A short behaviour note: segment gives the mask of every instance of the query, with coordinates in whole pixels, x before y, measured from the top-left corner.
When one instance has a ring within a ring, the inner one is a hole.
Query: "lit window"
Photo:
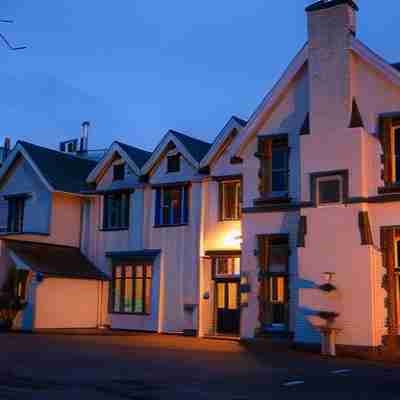
[[[215,276],[217,277],[236,276],[240,276],[240,257],[216,257],[214,260]]]
[[[241,190],[241,181],[227,181],[225,182],[221,182],[219,190],[220,190],[220,215],[222,221],[239,220],[241,217],[242,195]]]
[[[152,274],[152,265],[122,265],[114,267],[114,274],[112,288],[112,312],[115,313],[140,314],[151,314],[151,308]]]

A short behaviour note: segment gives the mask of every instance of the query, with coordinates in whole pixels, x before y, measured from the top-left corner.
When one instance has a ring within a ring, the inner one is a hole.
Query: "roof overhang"
[[[87,179],[87,183],[96,183],[99,178],[104,175],[105,171],[109,168],[115,159],[115,156],[118,154],[129,166],[134,172],[138,177],[141,174],[140,169],[137,165],[132,159],[116,141],[110,147],[106,154],[104,156],[89,175]]]
[[[106,257],[111,259],[114,263],[121,262],[144,262],[153,263],[158,256],[161,252],[161,250],[153,250],[147,249],[149,250],[133,251],[107,252]]]
[[[210,165],[218,159],[218,155],[222,152],[225,147],[229,145],[230,139],[233,141],[235,137],[230,137],[240,132],[244,127],[235,117],[231,117],[224,127],[213,142],[212,146],[206,155],[202,160],[200,164],[200,168],[204,168]]]
[[[359,40],[357,38],[353,37],[351,41],[350,49],[362,59],[368,63],[381,73],[390,81],[397,86],[400,86],[400,72],[389,63],[380,56],[370,49]]]
[[[49,191],[54,192],[55,190],[42,173],[39,168],[29,155],[29,154],[25,149],[21,143],[17,143],[9,155],[0,169],[0,182],[2,182],[10,169],[18,159],[21,155],[30,165],[39,178]]]
[[[176,136],[173,131],[169,130],[163,138],[154,151],[151,156],[142,168],[142,174],[144,175],[149,173],[159,162],[163,157],[169,143],[172,142],[176,146],[177,150],[194,168],[199,169],[199,162],[197,162],[182,143]]]

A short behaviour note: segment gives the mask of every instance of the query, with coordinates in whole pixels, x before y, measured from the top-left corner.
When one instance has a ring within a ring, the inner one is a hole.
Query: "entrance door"
[[[239,301],[240,297],[239,292],[239,281],[235,280],[228,281],[216,281],[217,308],[216,312],[217,324],[217,333],[238,335],[240,331],[240,312]]]

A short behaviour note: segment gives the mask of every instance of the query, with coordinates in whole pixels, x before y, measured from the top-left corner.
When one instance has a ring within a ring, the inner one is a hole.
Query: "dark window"
[[[272,193],[287,193],[288,191],[289,160],[289,153],[287,143],[283,143],[279,142],[275,145],[273,141],[272,148],[272,160],[271,177]]]
[[[241,207],[242,203],[241,182],[239,181],[229,181],[225,182],[220,182],[220,218],[222,221],[237,220],[241,219]]]
[[[188,213],[189,203],[188,192],[189,188],[186,186],[182,187],[178,186],[176,187],[166,187],[157,189],[156,196],[156,208],[155,225],[162,226],[170,226],[188,224]]]
[[[130,195],[127,193],[114,193],[112,194],[108,194],[104,196],[104,208],[103,229],[127,229],[129,226],[129,211]]]
[[[178,154],[176,155],[172,155],[167,157],[167,172],[170,173],[179,172],[180,170],[180,155]]]
[[[124,180],[125,178],[125,164],[117,164],[119,165],[114,165],[113,170],[113,180],[115,181]]]
[[[25,198],[21,198],[15,197],[17,198],[12,198],[8,200],[8,227],[7,231],[14,233],[22,233],[23,231],[24,210],[25,204]]]
[[[338,178],[330,178],[326,180],[318,180],[318,195],[319,199],[318,200],[319,204],[339,203],[342,201],[341,197],[341,187],[342,183],[341,179],[337,177]]]
[[[396,269],[400,270],[400,240],[397,240],[396,243]]]
[[[72,153],[76,151],[77,147],[77,145],[75,141],[67,143],[67,151],[70,153]]]
[[[111,312],[116,313],[145,314],[151,314],[152,272],[152,265],[120,265],[115,267],[113,272],[112,295]]]
[[[260,137],[259,140],[257,156],[260,160],[260,182],[259,189],[261,196],[266,198],[271,197],[276,197],[287,196],[289,189],[289,151],[287,135],[279,135],[279,137]]]

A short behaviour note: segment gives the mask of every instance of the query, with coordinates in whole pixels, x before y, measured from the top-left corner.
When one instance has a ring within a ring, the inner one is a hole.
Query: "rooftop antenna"
[[[27,46],[22,46],[16,47],[12,46],[10,42],[7,39],[2,33],[0,33],[0,37],[2,40],[10,50],[16,51],[17,50],[22,50],[27,48]],[[13,20],[4,19],[0,19],[0,23],[13,23]]]

